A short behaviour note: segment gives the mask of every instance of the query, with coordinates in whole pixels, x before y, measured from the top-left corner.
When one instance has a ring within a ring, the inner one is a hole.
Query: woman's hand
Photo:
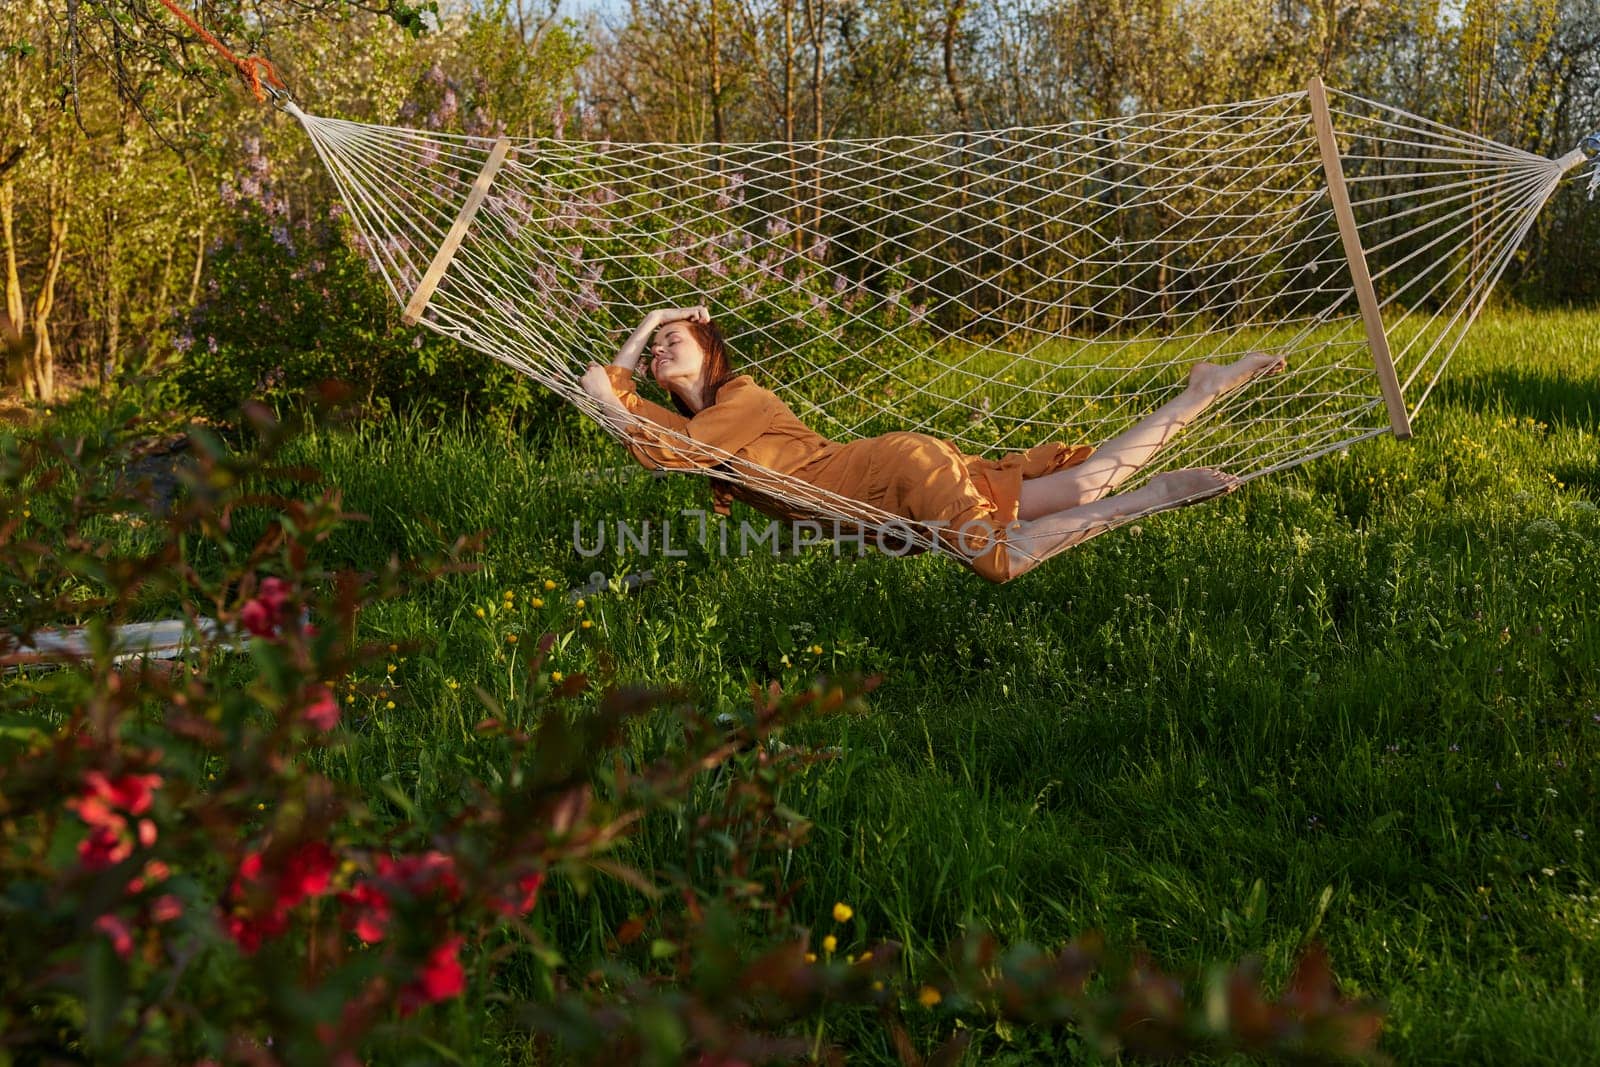
[[[686,308],[669,308],[652,310],[646,314],[641,323],[618,351],[612,363],[631,371],[635,368],[653,333],[661,327],[669,323],[687,320],[705,323],[710,321],[710,314],[707,307],[700,305]],[[604,398],[584,384],[585,391],[598,398]]]
[[[672,322],[687,320],[704,323],[710,321],[710,314],[708,309],[704,304],[685,308],[659,309],[650,313],[656,327],[662,326]]]
[[[580,379],[580,386],[587,394],[595,399],[613,406],[622,406],[605,368],[596,363],[590,363]]]

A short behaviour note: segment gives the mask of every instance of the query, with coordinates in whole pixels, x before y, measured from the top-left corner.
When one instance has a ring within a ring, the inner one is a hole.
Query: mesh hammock
[[[637,421],[586,396],[578,381],[589,362],[606,363],[650,307],[705,303],[725,331],[736,367],[778,393],[810,427],[838,442],[900,429],[936,434],[970,455],[994,455],[1051,440],[1101,443],[1181,391],[1192,363],[1260,350],[1284,355],[1289,368],[1222,398],[1124,487],[1174,469],[1208,465],[1248,481],[1388,432],[1402,437],[1547,200],[1593,147],[1551,161],[1312,81],[1306,91],[1193,110],[1006,130],[798,143],[675,144],[479,138],[313,117],[287,101],[335,179],[357,234],[406,316],[536,378],[625,442]],[[723,452],[696,469],[809,515],[940,549],[936,531]],[[689,439],[651,424],[654,439],[690,447]]]

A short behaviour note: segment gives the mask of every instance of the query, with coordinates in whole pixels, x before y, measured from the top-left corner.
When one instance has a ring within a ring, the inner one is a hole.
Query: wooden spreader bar
[[[420,319],[463,239],[469,226],[479,209],[496,174],[506,159],[511,146],[510,139],[502,138],[495,143],[483,168],[475,180],[466,200],[403,312],[402,319],[408,325],[415,325]]]
[[[1382,318],[1381,311],[1351,205],[1324,85],[1320,77],[1312,76],[1308,87],[1311,111],[1326,179],[1379,382],[1395,438],[1411,438],[1412,431]]]

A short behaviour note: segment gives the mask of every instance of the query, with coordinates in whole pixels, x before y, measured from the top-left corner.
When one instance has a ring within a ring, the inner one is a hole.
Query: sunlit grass
[[[365,617],[370,637],[396,646],[382,670],[340,689],[354,743],[329,757],[332,772],[365,784],[383,818],[439,802],[464,768],[489,776],[470,727],[485,714],[474,688],[501,695],[520,682],[539,634],[556,635],[543,674],[599,676],[610,663],[616,683],[683,684],[731,714],[748,704],[751,685],[851,670],[883,672],[868,717],[811,723],[788,740],[843,750],[804,778],[787,802],[816,821],[815,840],[791,860],[801,913],[844,954],[882,936],[928,950],[979,919],[1007,938],[1054,943],[1092,927],[1176,967],[1259,952],[1278,980],[1306,939],[1324,940],[1345,987],[1390,1003],[1386,1048],[1403,1063],[1587,1063],[1600,1043],[1595,845],[1600,729],[1600,315],[1499,313],[1475,328],[1404,444],[1386,437],[1251,484],[1229,498],[1129,526],[1062,555],[1012,584],[991,587],[944,558],[809,553],[728,557],[695,545],[684,559],[607,550],[591,561],[574,552],[574,524],[671,524],[674,546],[691,542],[709,495],[698,477],[651,478],[598,431],[568,428],[540,447],[465,426],[425,426],[412,419],[304,438],[292,458],[318,467],[366,520],[323,548],[329,559],[370,567],[480,529],[488,533],[481,571],[442,578]],[[587,899],[555,887],[542,917],[576,967],[643,903],[628,890],[605,885]],[[1066,1061],[1077,1055],[1060,1036],[985,1029],[979,1048]],[[597,569],[612,577],[645,569],[656,579],[635,594],[567,595]],[[643,866],[679,862],[682,847],[664,827],[648,827],[628,856]],[[636,731],[635,752],[674,743],[665,719]],[[495,1041],[481,1019],[455,1017],[459,1040]],[[850,901],[853,919],[836,930],[831,908]],[[867,1043],[862,1062],[889,1061],[890,1049]],[[705,783],[699,802],[717,805],[716,783]]]
[[[1580,977],[1600,967],[1594,920],[1595,757],[1600,754],[1600,468],[1595,430],[1600,401],[1595,315],[1492,316],[1473,332],[1407,443],[1380,440],[1251,485],[1232,497],[1106,535],[1001,588],[987,585],[940,557],[835,559],[825,548],[797,557],[578,557],[572,524],[675,519],[680,537],[696,529],[678,510],[707,505],[698,478],[630,476],[627,456],[596,434],[565,438],[545,455],[470,430],[403,424],[308,440],[301,452],[373,518],[328,552],[360,562],[420,549],[455,531],[491,530],[482,572],[439,582],[367,620],[373,633],[419,647],[394,673],[395,709],[368,700],[347,773],[396,786],[424,805],[448,764],[471,760],[469,681],[496,692],[509,685],[534,634],[558,635],[545,671],[594,672],[604,650],[621,682],[684,683],[735,711],[753,683],[857,668],[885,673],[867,719],[817,723],[795,741],[842,746],[844,756],[809,776],[792,805],[817,820],[816,842],[793,860],[819,929],[833,900],[852,900],[859,930],[926,949],[979,918],[1009,937],[1053,941],[1093,926],[1175,964],[1257,952],[1279,978],[1306,937],[1325,939],[1347,987],[1391,1001],[1388,1047],[1405,1062],[1582,1062],[1600,1045],[1600,1002]],[[595,902],[561,896],[549,919],[578,959],[640,903],[621,890],[603,890]],[[600,594],[578,608],[560,592],[600,569],[611,575],[649,567],[657,581],[636,595]],[[633,858],[670,863],[675,843],[646,835]],[[1019,1050],[1042,1038],[1010,1034]]]

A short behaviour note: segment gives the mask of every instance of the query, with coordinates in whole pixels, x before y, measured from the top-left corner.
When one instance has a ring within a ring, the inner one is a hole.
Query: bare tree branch
[[[13,147],[0,162],[0,178],[20,163],[27,150],[28,146],[24,144]]]

